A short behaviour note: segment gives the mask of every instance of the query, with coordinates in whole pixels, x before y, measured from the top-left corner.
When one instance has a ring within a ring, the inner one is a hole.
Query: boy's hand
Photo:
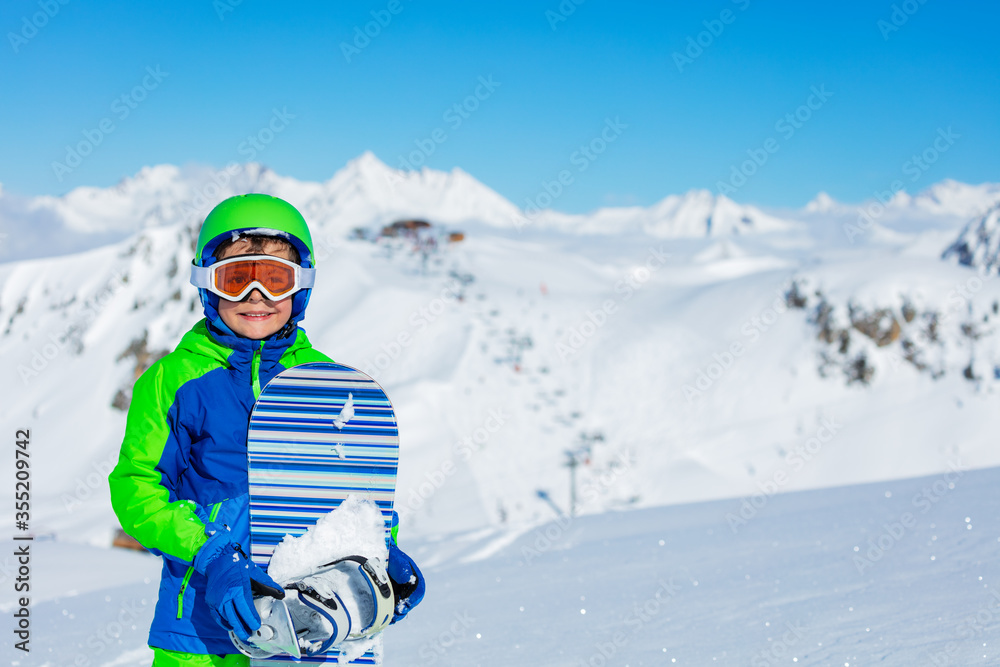
[[[388,563],[387,572],[391,581],[396,602],[392,624],[405,617],[407,613],[423,599],[425,592],[425,583],[423,575],[412,559],[398,548],[396,541],[396,534],[398,523],[398,514],[393,511],[392,529],[392,539],[389,544]]]
[[[249,559],[238,544],[232,541],[228,531],[211,523],[205,530],[211,536],[197,553],[194,562],[195,569],[207,578],[206,601],[217,621],[227,630],[231,630],[244,641],[262,625],[253,603],[253,591],[281,599],[285,596],[283,589]]]

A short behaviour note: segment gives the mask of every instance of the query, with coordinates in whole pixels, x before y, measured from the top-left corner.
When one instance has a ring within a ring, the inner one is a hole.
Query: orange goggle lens
[[[221,266],[215,271],[215,287],[221,292],[231,297],[238,297],[246,287],[255,281],[259,282],[273,297],[280,297],[292,291],[295,286],[295,271],[293,267],[271,260],[261,260],[257,259],[235,262]]]

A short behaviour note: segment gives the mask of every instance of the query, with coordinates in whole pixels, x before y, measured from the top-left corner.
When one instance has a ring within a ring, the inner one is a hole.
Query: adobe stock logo
[[[492,74],[484,76],[480,75],[472,92],[461,100],[454,103],[444,110],[441,117],[452,131],[458,130],[481,106],[501,86],[501,82],[495,81]],[[399,154],[399,170],[416,171],[426,163],[429,157],[435,153],[438,146],[446,142],[450,136],[444,128],[438,126],[424,138],[412,141],[416,149],[405,155]],[[394,188],[396,183],[404,179],[400,175],[388,176],[390,187]]]
[[[716,187],[719,194],[732,196],[767,163],[771,156],[781,149],[783,141],[787,142],[813,117],[814,113],[820,110],[834,94],[826,88],[826,84],[812,85],[803,103],[775,121],[774,130],[781,135],[781,140],[773,136],[769,137],[758,147],[745,150],[748,157],[738,165],[731,165],[729,178],[725,181],[718,181]]]
[[[7,32],[8,40],[15,54],[19,53],[21,47],[25,45],[39,33],[60,11],[62,6],[67,5],[70,0],[40,0],[37,4],[41,11],[36,12],[29,17],[27,15],[22,17],[21,29],[17,32]]]
[[[552,181],[542,180],[541,187],[533,196],[526,198],[522,216],[518,215],[513,219],[514,227],[519,231],[532,222],[541,211],[550,207],[575,181],[575,177],[570,169],[562,169]],[[617,115],[613,120],[607,116],[601,130],[586,143],[580,145],[577,150],[571,153],[568,158],[569,163],[576,167],[576,172],[583,173],[618,139],[629,125],[622,122]]]
[[[381,35],[383,30],[391,24],[395,16],[405,10],[400,0],[389,0],[385,8],[369,12],[373,19],[362,26],[355,26],[352,43],[342,41],[339,45],[343,56],[348,64],[365,49],[377,38]]]
[[[900,4],[893,4],[891,13],[888,21],[884,19],[877,21],[876,25],[882,36],[884,41],[888,41],[892,33],[897,32],[908,22],[909,18],[918,12],[921,6],[927,2],[927,0],[906,0]]]
[[[115,132],[118,127],[112,117],[106,116],[100,120],[95,128],[84,128],[81,132],[84,138],[73,145],[65,145],[66,152],[63,162],[53,161],[51,165],[54,175],[61,184],[65,177],[82,164],[85,158],[94,152],[96,148],[102,144],[106,137]],[[148,98],[151,92],[157,89],[168,76],[170,72],[163,72],[159,64],[155,68],[147,66],[141,82],[128,91],[114,98],[109,105],[110,112],[121,122],[128,118],[139,105]]]
[[[920,179],[962,136],[954,131],[950,124],[947,129],[938,126],[936,136],[922,151],[913,154],[899,166],[902,173],[908,176],[911,183]],[[870,201],[866,206],[858,208],[858,216],[856,224],[848,222],[843,225],[843,230],[849,242],[854,245],[856,236],[861,236],[869,232],[875,224],[889,208],[893,199],[906,186],[902,180],[894,179],[889,185],[888,190],[881,190],[873,192],[874,201]]]
[[[685,67],[691,65],[704,54],[705,50],[711,47],[723,33],[728,25],[734,24],[738,15],[732,10],[727,7],[719,13],[718,18],[709,19],[701,22],[705,29],[693,36],[689,35],[686,41],[686,46],[682,52],[674,51],[671,56],[679,72],[683,73]],[[741,11],[745,11],[750,5],[750,0],[731,0]]]

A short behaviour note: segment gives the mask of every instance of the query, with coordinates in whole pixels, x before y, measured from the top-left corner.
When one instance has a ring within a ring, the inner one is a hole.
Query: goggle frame
[[[196,287],[206,289],[222,298],[232,302],[240,302],[255,289],[259,289],[266,298],[273,301],[281,301],[304,289],[311,289],[315,282],[315,269],[303,267],[292,261],[270,255],[245,255],[223,259],[206,267],[192,265],[190,282]],[[293,269],[294,277],[293,288],[281,296],[275,295],[259,281],[255,279],[248,283],[237,296],[229,295],[218,287],[216,281],[218,269],[238,262],[259,262],[276,262]]]

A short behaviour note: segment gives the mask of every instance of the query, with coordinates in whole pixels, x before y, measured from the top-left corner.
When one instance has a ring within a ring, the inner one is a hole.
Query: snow
[[[421,564],[428,583],[427,597],[406,619],[383,632],[385,664],[496,665],[747,665],[918,665],[991,665],[1000,660],[995,637],[1000,631],[1000,564],[996,557],[1000,535],[1000,469],[973,471],[954,459],[948,472],[929,477],[805,492],[768,494],[760,490],[743,498],[562,519],[510,531],[445,534],[434,538],[401,537],[401,546]],[[156,593],[157,558],[50,541],[34,543],[33,582],[49,591],[32,606],[32,654],[20,656],[5,635],[4,653],[22,664],[147,666],[151,657],[144,644]],[[483,559],[466,558],[504,534],[507,544]],[[11,605],[12,587],[0,586],[0,603]],[[88,588],[51,598],[58,589],[69,591],[82,583],[81,572]]]
[[[284,585],[299,580],[325,597],[339,596],[352,620],[354,632],[358,632],[375,613],[368,582],[358,572],[356,564],[345,564],[332,569],[323,566],[348,556],[361,556],[370,560],[377,560],[384,568],[388,556],[385,544],[385,523],[380,510],[373,502],[351,493],[339,507],[319,519],[315,525],[298,537],[287,535],[276,547],[268,566],[268,574],[280,584]],[[342,652],[340,662],[344,664],[362,655],[371,648],[378,657],[382,654],[382,634],[372,637],[350,641],[339,645]]]
[[[985,277],[994,272],[1000,264],[1000,204],[989,210],[979,219],[970,220],[954,243],[946,249],[943,255],[944,259],[956,259],[960,264],[977,269],[981,276]]]
[[[854,205],[839,202],[825,192],[821,192],[805,206],[804,212],[822,214],[852,212],[867,208],[876,201],[887,205],[888,210],[887,217],[895,218],[902,213],[911,218],[928,214],[937,217],[949,217],[963,220],[979,216],[985,211],[1000,202],[1000,185],[991,183],[972,185],[961,183],[950,179],[946,179],[929,187],[915,195],[908,194],[906,190],[874,192],[873,197]]]
[[[805,207],[805,211],[811,213],[827,213],[837,208],[840,204],[825,192],[821,191],[814,199],[807,203]]]
[[[911,207],[938,214],[955,215],[965,219],[976,217],[1000,202],[1000,185],[987,183],[972,186],[949,179],[931,186],[914,197],[908,202]]]
[[[337,429],[341,429],[353,418],[355,413],[354,410],[353,393],[349,392],[347,400],[338,414],[338,416],[334,418],[333,422]]]
[[[549,210],[524,212],[517,222],[522,228],[551,229],[580,234],[606,235],[640,231],[654,238],[675,238],[721,236],[786,230],[795,227],[795,223],[772,216],[755,207],[737,204],[723,195],[713,195],[709,190],[693,190],[683,195],[671,195],[647,208],[637,207],[603,208],[585,215],[571,215]]]
[[[385,542],[385,524],[381,513],[375,503],[352,494],[336,509],[325,515],[303,535],[296,537],[288,535],[277,545],[268,566],[268,574],[279,583],[284,584],[306,577],[323,565],[348,556],[362,556],[368,559],[379,559],[384,563],[387,557]]]
[[[232,232],[232,241],[236,241],[240,239],[241,236],[278,236],[286,238],[290,238],[290,236],[287,232],[263,228],[252,228],[254,229],[249,229]]]

